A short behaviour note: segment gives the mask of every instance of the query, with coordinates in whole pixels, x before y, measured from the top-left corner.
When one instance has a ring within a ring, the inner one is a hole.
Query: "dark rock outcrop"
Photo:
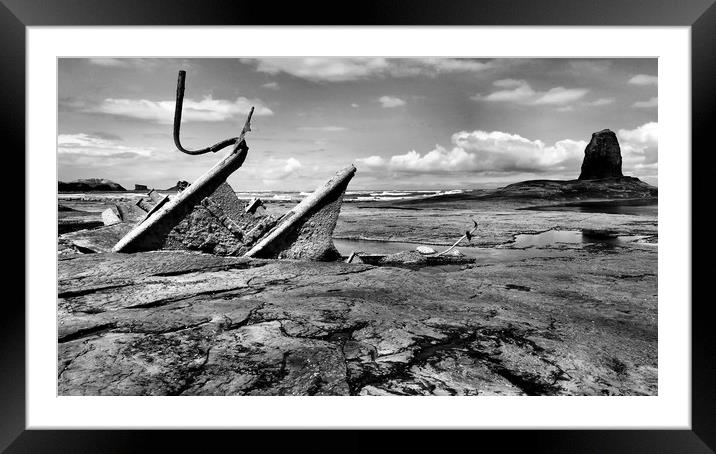
[[[135,186],[134,190],[137,191],[147,191],[148,189],[147,185],[135,184]]]
[[[654,198],[658,197],[658,189],[634,177],[606,178],[598,180],[531,180],[512,184],[499,189],[485,198],[522,199],[578,200],[589,199],[635,199]]]
[[[609,178],[619,178],[623,176],[622,171],[622,160],[620,147],[615,133],[607,128],[601,131],[593,133],[590,141],[585,150],[584,158],[581,169],[579,180],[589,180]]]
[[[126,189],[120,185],[110,180],[104,179],[93,178],[91,179],[81,179],[70,182],[66,182],[58,181],[58,191],[75,191],[79,192],[100,191],[126,191]]]

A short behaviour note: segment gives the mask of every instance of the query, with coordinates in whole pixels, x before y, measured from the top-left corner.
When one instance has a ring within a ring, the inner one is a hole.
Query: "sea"
[[[461,189],[453,189],[449,190],[403,190],[399,191],[389,190],[364,190],[346,191],[343,201],[347,203],[356,202],[387,201],[407,200],[427,198],[448,194],[458,194],[466,191]],[[312,193],[308,191],[234,191],[240,200],[247,200],[258,198],[265,202],[298,202]],[[73,192],[64,192],[59,194],[59,200],[91,200],[96,198],[109,199],[118,199],[137,198],[145,196],[148,191],[128,191],[124,192],[89,192],[85,193]],[[160,190],[159,193],[174,193]]]

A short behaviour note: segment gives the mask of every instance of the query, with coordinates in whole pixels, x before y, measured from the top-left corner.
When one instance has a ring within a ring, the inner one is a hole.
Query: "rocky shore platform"
[[[106,253],[58,256],[58,394],[65,395],[657,395],[657,248],[629,246],[615,250],[563,249],[549,255],[498,261],[483,260],[447,271],[352,264],[233,258],[186,252]]]

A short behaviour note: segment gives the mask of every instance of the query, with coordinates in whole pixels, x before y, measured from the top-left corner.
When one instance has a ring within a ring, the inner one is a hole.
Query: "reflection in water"
[[[535,234],[517,234],[514,241],[505,247],[490,248],[461,246],[457,248],[466,256],[478,259],[478,263],[482,261],[493,262],[501,262],[524,259],[528,257],[547,256],[551,254],[549,250],[569,248],[580,248],[585,246],[596,245],[603,247],[611,247],[622,246],[642,240],[647,237],[634,235],[630,236],[620,236],[607,230],[585,229],[581,231],[575,230],[551,230]],[[408,251],[414,251],[419,244],[414,243],[362,240],[334,239],[334,243],[341,255],[347,256],[354,252],[385,255]],[[439,252],[448,246],[432,246]]]
[[[589,201],[552,205],[528,207],[523,209],[538,211],[566,211],[588,213],[599,213],[644,216],[658,216],[658,203],[653,200],[649,200],[601,201]]]
[[[468,257],[476,259],[476,264],[497,263],[502,263],[521,260],[528,258],[554,255],[560,251],[541,249],[525,249],[466,247],[458,247],[459,251]],[[407,251],[414,251],[419,244],[414,243],[361,240],[334,239],[334,243],[341,255],[347,256],[354,252],[361,252],[367,254],[387,255]],[[464,265],[442,265],[425,267],[424,272],[454,271],[460,269]],[[432,246],[439,252],[449,246]]]
[[[581,231],[567,230],[551,230],[535,234],[521,234],[516,236],[514,241],[511,246],[517,248],[530,248],[534,247],[539,248],[558,247],[567,245],[574,245],[597,244],[601,246],[610,247],[619,246],[634,242],[646,238],[642,236],[633,235],[629,236],[619,236],[615,233],[607,230],[601,230],[585,229]]]

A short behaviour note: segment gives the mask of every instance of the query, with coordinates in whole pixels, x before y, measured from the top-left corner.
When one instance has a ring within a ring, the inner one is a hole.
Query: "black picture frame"
[[[429,25],[452,26],[466,25],[597,26],[691,26],[692,90],[692,150],[692,182],[692,239],[707,238],[708,213],[694,208],[709,205],[708,171],[714,151],[709,142],[716,95],[716,0],[612,0],[590,1],[562,0],[503,0],[481,1],[380,0],[348,4],[336,2],[293,2],[279,5],[267,2],[236,0],[207,1],[161,0],[146,2],[139,0],[0,0],[0,75],[0,116],[6,150],[25,150],[25,33],[28,26],[257,25]],[[692,248],[692,430],[538,430],[461,432],[461,440],[473,447],[500,446],[500,451],[575,452],[660,452],[703,453],[716,451],[716,376],[712,303],[705,288],[706,277],[716,268],[710,262],[712,246]],[[247,434],[222,431],[209,434],[190,431],[25,430],[25,317],[24,298],[5,298],[0,324],[0,448],[12,452],[131,452],[206,449],[218,442],[244,449]],[[311,431],[283,435],[260,433],[251,441],[263,440],[265,448],[320,451],[366,451],[388,446],[366,431],[334,431],[324,435]],[[412,431],[393,438],[404,451],[412,445],[431,450],[443,449],[455,442],[452,435]],[[28,243],[23,216],[14,213],[15,227]],[[14,260],[14,273],[26,271]],[[14,168],[26,168],[20,158]],[[24,182],[14,186],[25,188]]]

